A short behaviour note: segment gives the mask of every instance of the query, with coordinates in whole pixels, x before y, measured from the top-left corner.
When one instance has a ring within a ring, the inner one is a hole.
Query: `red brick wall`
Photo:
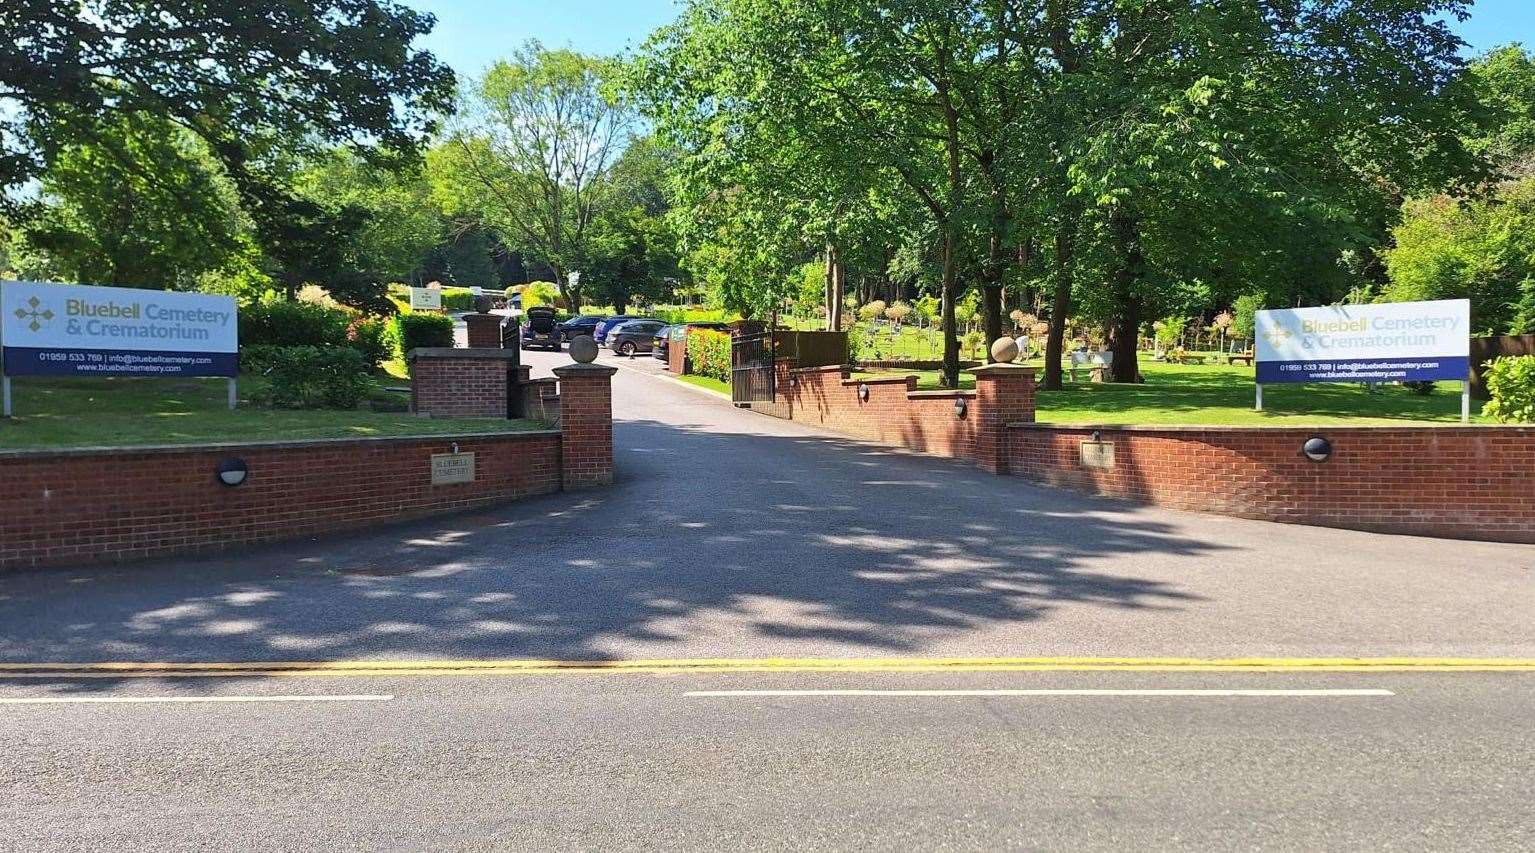
[[[572,364],[553,369],[559,381],[559,418],[563,449],[563,485],[567,490],[612,484],[614,475],[612,429],[611,378],[618,368],[593,364]]]
[[[944,456],[972,458],[976,455],[976,423],[975,392],[915,392],[915,377],[895,377],[865,380],[870,393],[867,402],[858,398],[859,381],[845,378],[845,368],[829,367],[792,370],[780,366],[774,389],[782,411],[793,420],[817,425],[858,437]],[[968,409],[963,419],[955,414],[955,396],[965,397]]]
[[[1255,428],[1098,428],[1102,440],[1114,444],[1115,466],[1108,470],[1084,468],[1080,461],[1080,443],[1091,438],[1094,427],[1019,425],[1007,430],[1009,472],[1035,481],[1176,508],[1276,521],[1386,532],[1535,543],[1535,428],[1451,427]],[[1299,454],[1302,443],[1314,435],[1331,440],[1334,455],[1325,463],[1314,463]]]
[[[553,432],[423,438],[357,439],[101,451],[16,451],[0,453],[0,570],[31,566],[138,559],[330,533],[417,517],[461,511],[561,489],[561,438]],[[451,452],[454,442],[477,457],[474,483],[434,486],[430,482],[430,455]],[[251,469],[246,484],[232,488],[215,482],[215,466],[226,457],[242,457]]]
[[[425,416],[444,418],[476,417],[505,418],[508,410],[508,382],[510,369],[507,361],[493,358],[453,357],[415,357],[411,363],[412,411]]]

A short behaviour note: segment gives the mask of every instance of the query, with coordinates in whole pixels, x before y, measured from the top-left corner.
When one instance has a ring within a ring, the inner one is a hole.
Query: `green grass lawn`
[[[1170,365],[1143,358],[1140,362],[1144,385],[1068,383],[1062,391],[1039,391],[1036,416],[1040,422],[1065,423],[1293,426],[1319,424],[1348,424],[1459,423],[1460,383],[1441,382],[1430,396],[1418,396],[1397,385],[1381,385],[1372,393],[1359,384],[1266,385],[1264,393],[1265,412],[1254,412],[1254,369],[1245,365]],[[920,389],[940,388],[937,371],[895,371],[882,371],[880,375],[917,373]],[[1473,401],[1473,423],[1491,423],[1479,416],[1480,402]],[[973,377],[962,372],[962,387],[973,388]]]
[[[406,435],[427,435],[543,428],[535,422],[485,419],[427,419],[403,412],[374,412],[365,407],[355,410],[277,410],[249,405],[246,400],[260,385],[258,378],[240,378],[240,407],[229,411],[224,380],[137,378],[90,379],[43,377],[18,377],[13,379],[15,418],[0,421],[0,449],[81,446],[113,446],[192,443],[207,441],[254,441]],[[380,388],[401,386],[400,380],[385,376],[376,380]]]
[[[731,396],[731,388],[729,384],[711,377],[690,374],[674,377],[683,382],[728,396]]]

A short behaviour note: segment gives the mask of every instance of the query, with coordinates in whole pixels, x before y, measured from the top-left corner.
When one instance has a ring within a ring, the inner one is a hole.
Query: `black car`
[[[667,325],[656,331],[652,343],[652,356],[659,360],[666,361],[668,357],[668,345],[673,330],[680,327],[677,325]]]
[[[611,329],[606,337],[606,345],[614,352],[621,355],[631,356],[638,352],[647,352],[651,350],[656,334],[664,325],[663,321],[650,319],[640,319],[626,322]]]
[[[561,338],[555,321],[556,313],[553,308],[546,306],[535,306],[526,311],[526,322],[523,327],[522,342],[524,349],[537,346],[557,351],[561,348]]]
[[[597,324],[609,318],[605,315],[587,315],[583,314],[569,319],[556,325],[562,341],[567,341],[579,335],[594,336]]]

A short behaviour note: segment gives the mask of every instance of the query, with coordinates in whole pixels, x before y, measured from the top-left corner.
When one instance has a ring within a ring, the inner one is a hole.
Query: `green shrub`
[[[444,288],[441,293],[441,304],[444,311],[470,311],[474,309],[472,292],[467,288]]]
[[[347,332],[348,345],[359,352],[370,369],[374,368],[391,355],[390,346],[387,338],[389,321],[377,317],[359,316],[350,322]]]
[[[725,333],[704,329],[689,329],[686,334],[687,353],[690,360],[693,374],[713,378],[726,383],[731,381],[732,366],[731,357],[731,336]]]
[[[290,346],[265,348],[260,354],[268,384],[254,395],[258,403],[280,408],[316,408],[355,409],[368,392],[367,366],[362,355],[351,347]]]
[[[1432,381],[1403,381],[1402,386],[1412,394],[1419,396],[1428,396],[1432,395],[1436,387],[1436,383]]]
[[[1483,414],[1503,423],[1535,423],[1535,356],[1501,357],[1488,362],[1483,374],[1484,381],[1491,398],[1484,406]]]
[[[1230,334],[1240,340],[1250,341],[1254,338],[1257,311],[1264,309],[1264,299],[1263,294],[1247,294],[1237,298],[1234,302],[1232,308],[1232,321],[1230,325]]]
[[[400,314],[391,319],[387,338],[394,355],[402,358],[413,349],[428,347],[453,347],[454,327],[451,317],[437,314]]]
[[[344,310],[302,301],[275,301],[244,306],[240,309],[238,318],[240,343],[246,345],[299,346],[345,346],[348,342],[348,331],[351,315]]]

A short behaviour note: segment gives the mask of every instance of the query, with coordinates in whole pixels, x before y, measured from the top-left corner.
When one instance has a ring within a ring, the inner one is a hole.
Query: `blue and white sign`
[[[236,301],[229,296],[66,284],[0,281],[0,346],[3,350],[3,372],[7,375],[163,376],[235,377],[238,372],[238,330]]]
[[[1258,311],[1256,317],[1256,383],[1432,381],[1469,379],[1470,308],[1468,300],[1336,306]]]

